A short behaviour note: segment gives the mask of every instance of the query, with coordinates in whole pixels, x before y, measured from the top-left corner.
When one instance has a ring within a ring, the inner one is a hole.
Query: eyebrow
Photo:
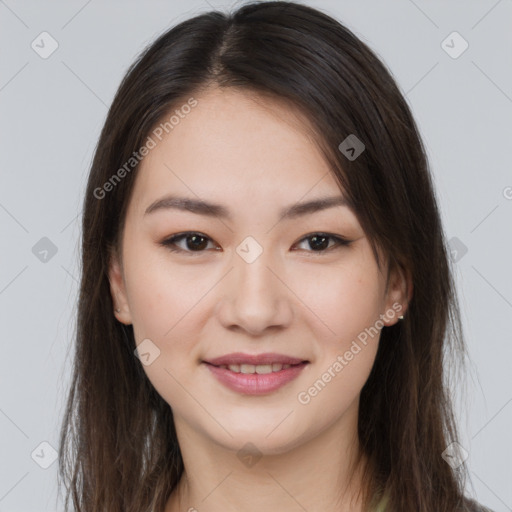
[[[224,219],[231,220],[232,216],[230,212],[225,206],[200,199],[191,198],[168,195],[155,201],[146,208],[144,215],[148,215],[157,211],[172,209],[191,212],[200,215]],[[306,202],[294,204],[281,210],[279,220],[286,220],[296,218],[308,214],[339,206],[344,206],[349,207],[349,201],[343,196],[334,196],[319,198]]]

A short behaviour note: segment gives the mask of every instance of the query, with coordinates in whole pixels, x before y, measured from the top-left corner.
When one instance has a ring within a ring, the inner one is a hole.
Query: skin
[[[298,402],[298,393],[306,391],[347,350],[358,335],[384,315],[383,325],[394,325],[407,308],[407,280],[402,272],[392,272],[386,288],[387,267],[380,273],[367,238],[351,208],[338,206],[288,220],[278,221],[278,212],[284,207],[312,199],[343,194],[314,143],[306,120],[284,103],[232,89],[212,89],[196,97],[198,105],[145,157],[138,172],[122,238],[122,258],[113,255],[108,273],[117,320],[133,326],[137,344],[148,337],[161,353],[144,371],[160,395],[171,406],[186,472],[167,503],[166,512],[197,510],[201,512],[278,510],[282,511],[361,510],[359,500],[350,501],[360,488],[359,472],[349,467],[358,449],[357,422],[360,392],[374,363],[380,334],[373,337],[323,389],[306,404]],[[233,352],[258,353],[273,352],[298,357],[310,361],[298,377],[276,391],[258,397],[232,391],[221,384],[201,361]],[[162,209],[143,215],[148,206],[168,193],[220,203],[232,212],[232,221],[171,209]],[[200,253],[184,238],[176,244],[185,252],[175,253],[158,243],[186,230],[208,237]],[[254,262],[248,264],[235,250],[248,235],[254,238],[264,250]],[[317,252],[309,237],[322,231],[352,240],[349,246],[338,246],[334,239],[328,239],[329,248]],[[236,453],[250,441],[262,457],[252,466],[243,464]],[[391,317],[387,313],[395,303],[403,308]]]

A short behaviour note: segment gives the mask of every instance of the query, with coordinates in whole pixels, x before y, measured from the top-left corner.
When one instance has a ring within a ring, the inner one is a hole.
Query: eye
[[[212,240],[207,236],[197,232],[187,232],[175,235],[160,242],[161,245],[166,247],[172,252],[182,252],[191,254],[204,252],[208,245]],[[323,253],[334,248],[344,246],[350,245],[351,241],[337,235],[333,235],[328,233],[318,232],[302,238],[299,243],[308,242],[310,250],[306,249],[307,252]],[[185,247],[179,247],[178,243],[185,241]],[[329,240],[333,241],[334,245],[329,245]]]
[[[202,252],[208,244],[209,237],[197,232],[187,232],[175,235],[161,242],[160,243],[172,252],[183,252],[187,253]],[[177,243],[185,240],[185,248],[177,247]]]
[[[313,249],[312,251],[307,251],[310,252],[325,253],[327,251],[337,247],[350,245],[351,241],[341,237],[337,235],[333,235],[328,233],[318,232],[320,233],[314,233],[302,238],[300,242],[307,241],[309,247]],[[334,244],[329,246],[329,240],[334,241]]]

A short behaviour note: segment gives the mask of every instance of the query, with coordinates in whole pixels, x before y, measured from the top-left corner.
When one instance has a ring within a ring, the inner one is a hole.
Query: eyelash
[[[202,238],[212,241],[209,237],[199,232],[194,232],[190,231],[174,235],[160,242],[160,244],[172,252],[179,253],[184,253],[191,256],[205,252],[205,250],[193,251],[177,248],[175,244],[190,235],[198,235]],[[316,232],[308,235],[299,240],[299,243],[319,235],[322,237],[326,237],[334,240],[338,247],[334,246],[319,251],[309,250],[307,252],[320,254],[329,252],[334,249],[348,246],[353,242],[337,235],[323,232]]]

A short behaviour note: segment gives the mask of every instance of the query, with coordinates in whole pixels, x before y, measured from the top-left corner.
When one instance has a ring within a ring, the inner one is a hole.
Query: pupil
[[[204,243],[206,237],[194,235],[189,235],[187,238],[188,241],[193,240],[192,244],[187,243],[189,249],[197,250],[206,247],[207,243]],[[202,245],[201,243],[197,244],[196,242],[201,239],[202,239],[203,241]]]
[[[328,237],[321,235],[323,236],[316,236],[316,235],[310,238],[310,246],[314,249],[324,249],[329,245],[325,243],[328,239]],[[317,244],[317,240],[318,241],[321,240],[320,244]]]

